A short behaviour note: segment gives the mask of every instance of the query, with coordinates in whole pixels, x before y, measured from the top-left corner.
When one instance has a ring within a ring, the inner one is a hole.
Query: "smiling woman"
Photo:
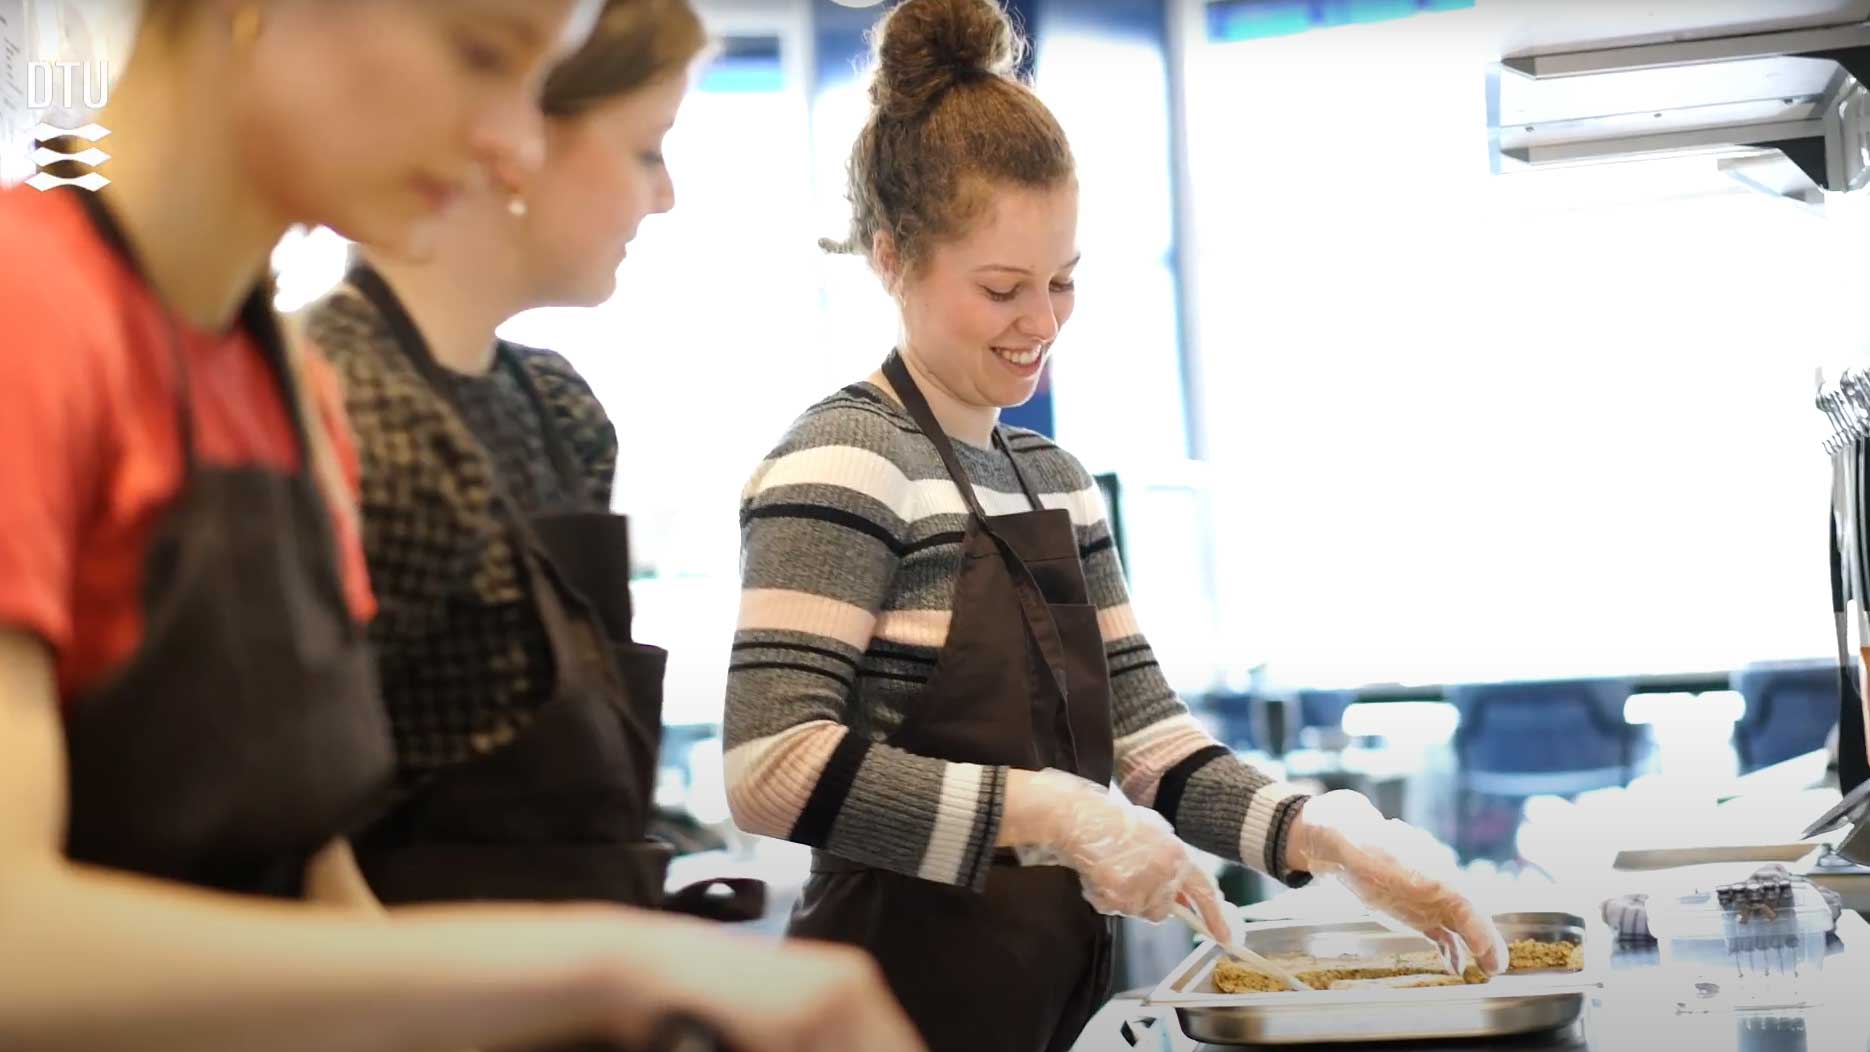
[[[863,253],[898,303],[903,340],[882,371],[810,407],[755,472],[742,497],[743,594],[726,710],[728,798],[742,827],[819,848],[792,933],[868,946],[932,1046],[1033,1052],[1067,1047],[1108,990],[1110,912],[1163,919],[1178,899],[1220,931],[1218,895],[1160,819],[1102,793],[1112,778],[1211,850],[1281,871],[1279,841],[1303,797],[1238,763],[1200,730],[1168,687],[1132,615],[1096,486],[1074,457],[1037,433],[997,426],[1000,409],[1025,402],[1074,304],[1078,206],[1074,159],[1057,121],[1013,72],[1024,44],[989,0],[908,0],[879,27],[871,113],[850,155],[851,233],[829,249]]]
[[[725,765],[730,805],[743,828],[818,848],[791,933],[869,947],[931,1046],[1021,1052],[1065,1049],[1109,991],[1112,913],[1162,920],[1179,907],[1210,933],[1227,933],[1217,893],[1182,841],[1286,879],[1312,866],[1346,874],[1373,905],[1398,911],[1396,888],[1419,906],[1402,915],[1447,948],[1464,938],[1487,969],[1506,964],[1497,932],[1456,891],[1365,845],[1374,809],[1357,796],[1312,800],[1246,765],[1204,731],[1170,687],[1133,613],[1098,488],[1076,457],[1038,433],[1000,425],[1001,410],[1026,402],[1076,302],[1078,199],[1074,156],[1050,110],[1012,74],[1023,45],[994,0],[905,0],[878,27],[871,110],[850,156],[851,233],[828,249],[863,252],[899,306],[900,341],[879,372],[809,407],[748,481],[741,503],[743,594],[727,692]]]

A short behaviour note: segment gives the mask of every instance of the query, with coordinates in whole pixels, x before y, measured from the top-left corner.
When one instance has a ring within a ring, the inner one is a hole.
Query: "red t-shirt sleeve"
[[[345,408],[342,384],[334,368],[320,355],[313,353],[305,356],[301,373],[319,422],[330,439],[331,447],[344,483],[346,507],[336,510],[338,554],[348,604],[359,621],[370,621],[376,614],[376,601],[368,579],[367,559],[363,550],[359,520],[361,497],[361,460]]]
[[[304,360],[302,374],[320,421],[329,436],[349,496],[354,505],[361,497],[361,465],[356,445],[346,412],[341,384],[334,368],[318,354],[308,354]]]
[[[92,510],[109,419],[98,384],[88,381],[85,363],[96,351],[70,306],[59,306],[57,293],[31,273],[26,252],[0,254],[0,384],[0,625],[37,634],[61,657],[73,640],[73,573],[86,515]]]

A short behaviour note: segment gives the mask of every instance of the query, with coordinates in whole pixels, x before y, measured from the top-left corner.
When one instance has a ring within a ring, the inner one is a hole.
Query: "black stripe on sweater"
[[[758,519],[781,518],[810,519],[837,525],[873,537],[896,554],[901,554],[897,540],[883,526],[858,514],[819,505],[795,503],[775,503],[748,510],[742,517],[743,523]]]
[[[739,672],[755,670],[780,670],[812,673],[835,681],[845,686],[851,685],[851,681],[835,671],[800,663],[782,662],[747,662],[730,665],[730,672]]]
[[[731,649],[735,652],[754,650],[778,650],[810,654],[827,658],[855,667],[857,662],[852,658],[828,649],[801,644],[770,642],[744,642],[734,644]]]
[[[910,421],[906,422],[905,411],[880,393],[862,385],[851,385],[821,403],[821,409],[841,408],[862,409],[884,418],[900,430],[914,434],[923,433]]]
[[[1218,743],[1193,752],[1172,767],[1162,776],[1155,799],[1154,808],[1174,826],[1177,821],[1177,814],[1189,780],[1199,771],[1210,763],[1224,756],[1231,755],[1231,750]]]
[[[901,548],[900,555],[904,557],[926,550],[951,545],[958,545],[964,542],[965,536],[965,531],[950,531],[932,535],[921,540],[913,542]]]
[[[870,747],[870,742],[861,735],[847,732],[827,761],[813,791],[790,834],[789,840],[822,849],[828,842],[835,820],[843,808]]]
[[[859,673],[860,678],[887,680],[920,685],[927,684],[932,677],[925,675],[903,674],[870,670],[864,670]]]
[[[1281,803],[1275,813],[1271,826],[1271,834],[1267,840],[1263,871],[1274,875],[1292,888],[1303,888],[1312,881],[1312,874],[1287,870],[1285,863],[1285,855],[1291,827],[1300,810],[1309,797],[1301,795],[1293,797]]]
[[[932,666],[937,663],[939,652],[936,648],[913,648],[907,644],[899,644],[884,640],[873,640],[866,656],[872,658],[905,662],[915,664]]]
[[[993,841],[987,834],[992,823],[977,823],[971,831],[960,872],[964,877],[974,875],[971,886],[978,890],[984,889],[986,868],[983,864],[987,855],[993,851]],[[990,815],[1003,814],[1000,800],[1002,783],[990,768],[985,771],[979,799],[978,814]]]
[[[875,389],[863,383],[847,385],[839,391],[839,395],[894,409],[894,404],[890,402]]]

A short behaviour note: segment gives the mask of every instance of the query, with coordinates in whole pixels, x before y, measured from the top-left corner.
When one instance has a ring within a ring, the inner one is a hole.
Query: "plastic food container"
[[[1830,911],[1817,889],[1805,881],[1794,881],[1789,905],[1779,905],[1770,912],[1733,910],[1723,905],[1713,890],[1672,898],[1652,899],[1649,904],[1649,926],[1658,943],[1663,967],[1689,987],[1682,992],[1684,1008],[1770,1009],[1810,1005],[1819,994],[1828,933],[1834,927]]]

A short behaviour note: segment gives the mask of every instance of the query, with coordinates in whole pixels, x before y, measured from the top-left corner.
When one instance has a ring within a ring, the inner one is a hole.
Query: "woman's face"
[[[263,18],[258,36],[235,56],[238,81],[232,84],[235,134],[251,177],[289,222],[328,225],[347,237],[397,254],[422,255],[437,222],[466,192],[489,183],[517,185],[538,168],[543,152],[543,119],[537,107],[544,73],[588,32],[597,0],[271,0],[258,6]]]
[[[897,283],[906,343],[903,351],[952,396],[967,406],[1001,409],[1022,404],[1032,397],[1058,334],[1072,312],[1074,298],[1073,273],[1080,255],[1076,242],[1078,198],[1075,180],[1050,188],[994,187],[988,206],[962,237],[935,246],[924,261]]]
[[[689,83],[683,70],[571,117],[549,119],[545,169],[526,188],[527,215],[517,222],[532,306],[596,306],[615,293],[618,270],[644,218],[671,210],[675,203],[673,183],[662,154],[662,141],[673,124]]]

